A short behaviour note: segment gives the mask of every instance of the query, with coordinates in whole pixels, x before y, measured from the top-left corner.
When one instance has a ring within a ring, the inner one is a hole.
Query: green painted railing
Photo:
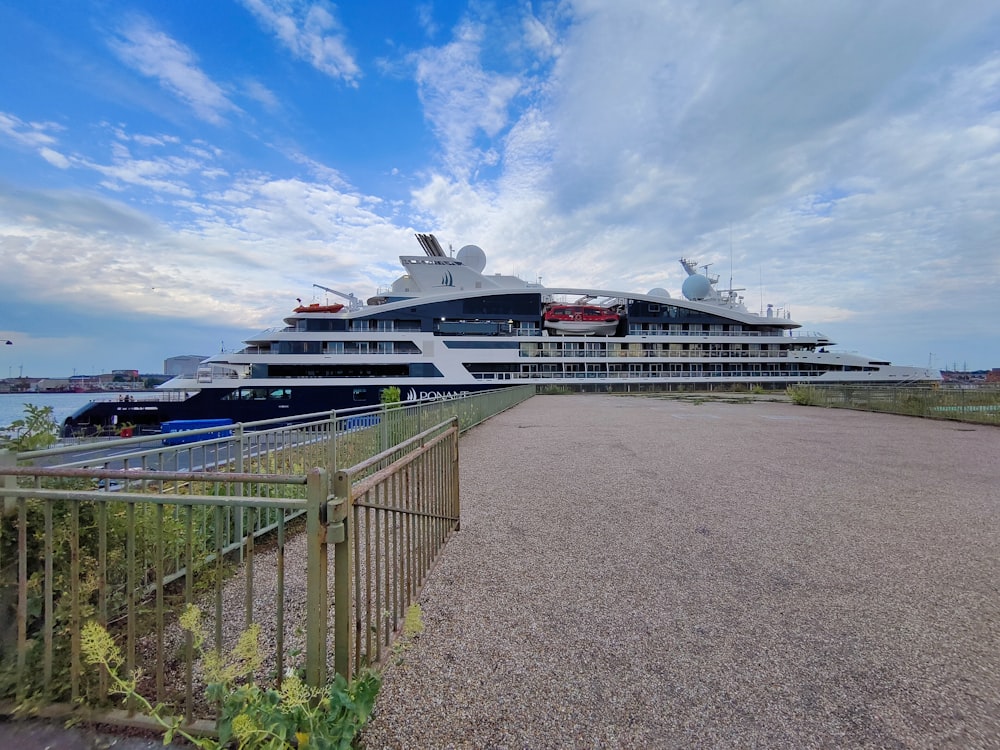
[[[188,602],[199,605],[209,634],[207,647],[226,651],[252,622],[265,627],[267,659],[258,681],[280,681],[287,667],[303,667],[310,684],[323,685],[332,668],[348,676],[363,663],[379,663],[442,545],[458,527],[458,433],[532,396],[534,388],[509,388],[445,402],[388,405],[375,411],[331,414],[290,425],[234,425],[232,434],[169,447],[138,438],[116,441],[114,453],[96,443],[16,456],[0,451],[0,713],[29,698],[39,705],[106,704],[106,684],[81,663],[80,629],[88,618],[104,624],[120,641],[128,670],[143,668],[143,693],[192,720],[205,717],[193,644],[179,629],[176,616]]]
[[[791,387],[789,391],[795,401],[812,405],[891,413],[896,414],[988,424],[1000,424],[1000,387],[984,387],[972,388],[921,386],[843,385],[815,385]]]

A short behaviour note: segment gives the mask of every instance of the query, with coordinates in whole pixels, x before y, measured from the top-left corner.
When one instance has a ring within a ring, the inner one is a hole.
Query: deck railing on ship
[[[610,349],[584,348],[587,344],[582,344],[579,349],[557,348],[550,349],[544,348],[534,350],[524,349],[520,350],[520,356],[527,358],[556,358],[560,359],[583,358],[637,358],[682,359],[729,358],[733,359],[762,358],[766,359],[794,357],[798,352],[783,350],[729,350],[693,349],[681,350],[661,348]],[[669,345],[663,344],[649,344],[645,346],[665,347]],[[642,345],[632,344],[637,347]]]

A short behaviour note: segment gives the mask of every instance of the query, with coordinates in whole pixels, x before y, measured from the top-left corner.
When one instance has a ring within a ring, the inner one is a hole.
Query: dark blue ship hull
[[[360,407],[377,406],[381,401],[381,392],[394,383],[388,382],[377,386],[298,386],[268,389],[204,389],[186,398],[170,399],[167,394],[161,399],[91,401],[66,419],[63,424],[63,437],[114,433],[129,425],[138,433],[159,432],[161,423],[178,420],[228,419],[235,424],[296,417],[301,415]],[[474,384],[400,387],[402,400],[450,398],[484,390],[496,389],[496,384]],[[242,398],[239,391],[245,392]]]

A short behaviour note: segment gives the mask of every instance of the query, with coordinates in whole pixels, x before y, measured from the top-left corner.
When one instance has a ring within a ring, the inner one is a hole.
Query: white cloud
[[[955,319],[992,315],[992,282],[1000,278],[1000,119],[996,96],[1000,59],[983,20],[992,12],[983,4],[947,11],[927,6],[899,8],[858,3],[829,5],[626,3],[575,2],[570,25],[524,23],[525,49],[555,53],[555,73],[539,84],[531,100],[507,100],[511,120],[499,143],[502,172],[495,181],[481,182],[454,166],[482,158],[474,118],[462,114],[461,90],[422,99],[448,155],[413,198],[427,223],[487,249],[493,270],[529,265],[549,283],[580,283],[612,288],[679,287],[682,274],[675,260],[684,254],[728,269],[730,245],[751,309],[757,309],[758,271],[765,282],[766,301],[788,307],[809,326],[850,321],[865,334],[893,314]],[[418,79],[426,92],[468,66],[476,77],[477,41],[464,26],[449,47],[422,53],[434,73]]]
[[[192,197],[197,193],[185,180],[192,175],[203,174],[203,165],[200,160],[173,155],[166,155],[153,158],[134,158],[126,149],[120,148],[114,150],[112,163],[108,164],[82,159],[78,163],[104,176],[103,185],[111,190],[122,190],[126,186],[140,186],[161,194]]]
[[[45,146],[38,152],[47,162],[61,169],[73,168],[93,172],[100,176],[102,187],[118,192],[139,187],[150,191],[149,197],[156,201],[170,200],[178,198],[196,199],[202,189],[201,180],[216,181],[228,175],[229,171],[217,162],[224,153],[219,149],[201,141],[183,142],[176,136],[164,134],[154,136],[130,133],[123,126],[106,126],[113,139],[108,145],[109,156],[75,154],[67,155]],[[92,153],[97,150],[92,144],[88,144]],[[138,194],[133,191],[131,198],[139,198]]]
[[[261,104],[268,112],[276,112],[280,110],[281,105],[276,94],[259,81],[252,79],[246,79],[242,85],[247,96]]]
[[[408,225],[437,233],[445,246],[476,243],[489,253],[487,272],[517,273],[549,283],[643,290],[662,285],[676,294],[683,277],[676,258],[690,256],[728,277],[730,255],[751,309],[768,302],[788,308],[805,326],[844,337],[844,345],[880,355],[890,326],[894,348],[943,353],[960,331],[972,331],[1000,358],[1000,340],[988,330],[1000,268],[1000,146],[998,17],[991,3],[881,5],[852,0],[826,4],[574,0],[526,5],[471,3],[446,42],[385,63],[394,95],[405,83],[399,71],[410,70],[437,151],[403,121],[396,151],[370,172],[344,153],[347,140],[315,138],[323,128],[276,78],[241,78],[238,91],[263,105],[240,133],[212,131],[197,140],[165,133],[162,121],[129,122],[130,111],[102,114],[113,137],[105,142],[75,120],[71,131],[37,118],[0,112],[0,140],[42,158],[37,167],[64,185],[67,170],[99,182],[94,194],[25,194],[0,206],[0,252],[15,278],[29,279],[39,294],[92,302],[116,313],[134,309],[245,328],[273,323],[313,281],[365,295],[399,275],[394,256],[417,251]],[[202,72],[193,52],[148,24],[126,25],[115,41],[119,55],[212,123],[237,112],[226,91]],[[330,5],[276,0],[245,0],[255,17],[295,54],[330,76],[355,86],[361,73]],[[377,194],[388,183],[413,189],[410,204]],[[423,31],[439,35],[432,4],[424,4]],[[361,89],[345,93],[366,107]],[[383,133],[372,127],[374,156]],[[158,298],[146,298],[155,276]],[[280,109],[284,122],[263,119]],[[417,156],[402,149],[418,142]],[[932,335],[946,344],[923,344]]]
[[[123,62],[144,75],[157,79],[163,88],[190,106],[199,118],[214,124],[221,124],[226,114],[237,111],[236,106],[230,102],[222,88],[198,67],[195,55],[184,45],[173,39],[147,19],[134,18],[119,29],[117,36],[110,39],[109,44]]]
[[[33,147],[51,145],[56,142],[56,138],[47,131],[62,130],[61,126],[53,123],[26,122],[9,113],[0,112],[0,133],[22,145]]]
[[[414,10],[417,16],[418,23],[428,37],[432,38],[436,36],[441,29],[434,20],[434,6],[430,3],[425,2],[414,5]]]
[[[147,147],[173,145],[178,144],[180,139],[175,136],[171,136],[163,134],[157,135],[134,134],[130,136],[120,128],[116,129],[116,136],[124,140],[132,140],[141,145]]]
[[[444,161],[451,172],[465,178],[480,164],[489,164],[489,149],[478,147],[476,141],[479,134],[491,138],[510,124],[509,107],[512,100],[522,89],[522,82],[516,77],[496,74],[484,70],[480,58],[480,50],[486,31],[480,24],[464,23],[457,30],[453,41],[440,48],[427,48],[414,56],[416,80],[425,115],[442,144]]]
[[[556,32],[550,28],[540,19],[532,14],[529,6],[523,20],[523,32],[525,45],[541,58],[553,58],[559,55],[559,46],[556,39]]]
[[[62,154],[54,150],[47,147],[39,148],[39,155],[49,163],[60,169],[66,169],[70,167],[70,161]]]
[[[293,54],[329,77],[342,80],[349,85],[356,86],[361,73],[360,69],[347,47],[346,37],[329,5],[325,3],[302,4],[283,0],[242,0],[244,4],[265,28],[269,29]]]

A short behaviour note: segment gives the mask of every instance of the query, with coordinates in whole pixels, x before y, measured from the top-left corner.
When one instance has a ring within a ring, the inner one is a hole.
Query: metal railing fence
[[[519,385],[466,393],[454,397],[417,399],[382,405],[310,413],[260,421],[207,427],[166,435],[156,433],[124,438],[108,436],[96,439],[72,438],[52,448],[18,454],[18,460],[29,461],[37,465],[100,466],[102,450],[131,454],[133,463],[144,456],[150,468],[176,470],[183,466],[195,470],[210,470],[216,467],[246,465],[245,470],[266,473],[266,466],[254,459],[263,453],[273,457],[278,447],[284,466],[336,464],[338,447],[327,445],[334,441],[341,441],[349,463],[365,458],[384,449],[392,438],[406,439],[428,426],[457,415],[461,431],[466,430],[487,418],[530,398],[536,392],[533,385]],[[366,432],[366,428],[384,423],[394,425],[392,432]],[[91,449],[95,452],[79,458],[80,451]],[[316,464],[318,456],[327,460]]]
[[[534,395],[534,387],[502,389],[441,402],[389,404],[378,410],[343,412],[293,424],[232,426],[232,435],[220,435],[218,426],[184,435],[199,439],[171,447],[135,437],[16,455],[0,451],[0,713],[29,697],[38,704],[105,700],[108,682],[82,663],[81,626],[90,618],[106,626],[122,643],[126,672],[142,667],[144,694],[173,708],[190,722],[204,702],[196,698],[200,678],[192,637],[179,629],[177,616],[187,603],[198,604],[206,624],[208,648],[226,650],[251,623],[261,623],[269,633],[261,681],[279,680],[287,666],[302,666],[310,684],[323,685],[331,667],[349,676],[363,663],[379,663],[443,544],[458,527],[458,433]],[[333,576],[329,576],[327,545],[334,544]],[[305,663],[287,663],[299,651]]]
[[[0,522],[0,610],[14,631],[0,634],[0,697],[19,704],[30,698],[37,703],[106,703],[107,679],[85,663],[81,640],[82,623],[92,619],[108,628],[121,644],[126,674],[141,669],[143,694],[191,721],[210,718],[201,695],[204,686],[192,635],[181,630],[177,617],[186,604],[197,604],[206,625],[206,648],[224,653],[232,649],[238,635],[256,622],[266,634],[265,659],[255,678],[279,683],[287,667],[301,667],[310,685],[324,686],[331,668],[350,677],[362,664],[378,662],[447,538],[458,526],[458,421],[455,417],[339,473],[333,483],[325,468],[313,468],[306,475],[158,472],[0,466],[5,512]],[[234,503],[251,518],[265,511],[278,512],[274,532],[261,550],[250,536],[241,564],[232,564],[213,525],[226,525],[225,513]],[[161,493],[161,487],[185,482],[299,488],[304,498]],[[67,481],[112,479],[145,481],[154,475],[162,485],[139,492],[68,488]],[[402,452],[402,458],[384,466],[387,455]],[[174,570],[178,547],[184,570]],[[302,652],[302,664],[288,655]],[[380,591],[375,604],[367,592]],[[328,546],[334,546],[331,567]]]
[[[936,386],[886,386],[838,384],[796,386],[792,391],[801,390],[799,401],[815,405],[891,413],[896,414],[988,424],[1000,424],[1000,387],[963,388]]]
[[[383,460],[378,456],[335,474],[334,489],[339,501],[337,518],[345,523],[346,532],[355,542],[344,549],[353,551],[353,561],[342,560],[352,565],[355,613],[351,654],[341,652],[337,672],[350,673],[367,663],[380,664],[429,571],[451,533],[460,529],[458,443],[448,431],[434,436],[425,433],[411,440],[419,442],[419,447],[391,466],[371,472]],[[452,420],[457,431],[457,417]]]
[[[339,467],[354,465],[379,454],[382,462],[369,468],[373,472],[401,457],[410,446],[406,441],[429,425],[439,424],[455,416],[463,431],[535,394],[535,386],[520,386],[478,392],[447,400],[420,400],[303,415],[294,418],[209,427],[169,435],[170,445],[166,445],[162,435],[80,442],[74,441],[54,448],[17,454],[17,461],[42,466],[59,466],[67,469],[125,471],[125,475],[112,474],[75,489],[99,488],[110,492],[131,491],[165,494],[202,494],[229,497],[305,498],[304,488],[267,482],[228,481],[224,478],[207,479],[211,473],[270,475],[304,474],[312,467],[323,467],[332,473]],[[237,503],[224,506],[223,523],[215,525],[215,533],[223,535],[223,553],[239,552],[253,538],[276,531],[280,513],[276,508],[263,508],[251,518]],[[184,573],[181,550],[176,548],[175,575]]]
[[[83,480],[127,479],[125,471],[0,466],[5,482],[0,491],[5,500],[0,535],[0,612],[16,626],[15,632],[0,633],[0,696],[20,702],[102,701],[107,685],[93,670],[84,669],[80,633],[85,620],[96,620],[120,638],[127,673],[139,668],[148,676],[142,687],[152,700],[179,704],[189,720],[194,712],[192,640],[180,635],[175,620],[181,606],[199,601],[215,625],[208,643],[220,650],[225,640],[224,622],[242,630],[255,620],[254,571],[256,550],[252,534],[243,549],[243,607],[223,612],[223,588],[233,582],[225,551],[234,497],[193,493],[162,493],[159,488],[113,493],[97,489],[71,489]],[[278,511],[275,534],[280,566],[290,517],[303,513],[319,516],[326,499],[314,492],[301,498],[238,498],[236,511],[251,520],[262,511]],[[166,474],[165,483],[224,482],[229,485],[262,484],[306,488],[306,475],[237,475],[219,472],[188,473],[156,472]],[[285,628],[278,628],[275,652],[279,672],[283,666]],[[283,617],[285,600],[283,594],[268,605],[280,623]],[[176,660],[182,665],[183,678],[167,667]],[[139,482],[154,472],[139,472]]]

